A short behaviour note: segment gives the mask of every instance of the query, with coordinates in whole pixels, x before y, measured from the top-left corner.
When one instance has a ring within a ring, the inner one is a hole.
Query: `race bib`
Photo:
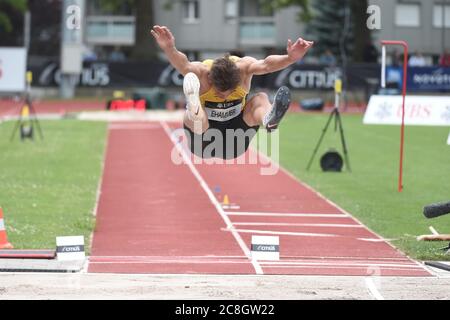
[[[228,121],[238,116],[242,111],[242,100],[233,100],[235,101],[219,102],[213,102],[205,101],[205,108],[207,112],[209,120],[223,122]]]

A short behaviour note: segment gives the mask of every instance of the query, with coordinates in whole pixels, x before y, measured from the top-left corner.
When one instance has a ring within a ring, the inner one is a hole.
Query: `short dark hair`
[[[238,68],[234,62],[230,59],[230,55],[228,53],[223,57],[219,58],[215,60],[211,68],[210,73],[210,78],[214,87],[221,91],[227,91],[236,88],[239,84],[241,80],[240,76],[240,72]]]

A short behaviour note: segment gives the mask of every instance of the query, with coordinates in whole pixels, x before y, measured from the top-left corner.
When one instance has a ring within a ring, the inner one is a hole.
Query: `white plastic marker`
[[[85,259],[84,238],[83,236],[71,236],[67,237],[57,237],[56,240],[57,249],[56,247],[57,257],[57,261],[68,261],[83,260]]]
[[[382,60],[381,77],[381,86],[383,89],[386,88],[386,46],[383,45],[382,48]]]
[[[447,145],[450,145],[450,134],[449,134],[447,142]]]
[[[257,260],[279,260],[279,236],[252,236],[251,249],[252,259]]]
[[[433,234],[434,235],[438,235],[440,234],[436,231],[437,230],[433,228],[435,227],[430,226],[429,229]]]

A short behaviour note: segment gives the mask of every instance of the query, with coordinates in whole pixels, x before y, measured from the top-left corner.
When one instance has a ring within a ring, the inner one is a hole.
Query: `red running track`
[[[88,272],[124,273],[183,274],[197,273],[212,274],[261,274],[340,275],[431,276],[422,266],[408,258],[366,228],[348,214],[282,170],[274,175],[260,175],[261,169],[272,164],[266,163],[239,165],[220,164],[176,165],[170,159],[175,146],[169,137],[171,130],[166,123],[120,123],[110,125],[107,152],[98,209],[97,226],[93,238],[92,253],[89,259]],[[251,235],[276,235],[280,237],[280,261],[253,262],[249,259]],[[232,205],[231,210],[221,207],[224,195],[228,195]]]
[[[34,101],[33,106],[37,114],[63,114],[72,112],[91,111],[100,111],[106,109],[106,102],[90,101]],[[0,118],[16,116],[20,115],[20,111],[24,101],[20,100],[14,101],[10,99],[0,99]]]

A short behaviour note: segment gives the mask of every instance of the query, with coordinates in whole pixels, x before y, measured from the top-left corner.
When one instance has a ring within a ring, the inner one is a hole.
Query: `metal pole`
[[[30,11],[26,11],[24,15],[24,46],[26,49],[28,54],[30,46],[31,38],[31,15]]]
[[[82,71],[82,51],[84,26],[85,0],[63,0],[62,13],[61,33],[62,37],[61,50],[61,72],[60,95],[62,98],[67,99],[74,98],[77,80]]]
[[[400,149],[400,156],[399,175],[398,188],[398,192],[402,192],[403,188],[403,172],[404,150],[404,139],[405,117],[405,102],[407,87],[407,75],[408,53],[408,46],[407,42],[403,41],[383,41],[380,43],[384,46],[389,45],[399,45],[403,46],[404,51],[403,74],[403,87],[402,94],[403,98],[402,105],[402,121],[401,126]]]
[[[381,79],[381,88],[385,89],[386,87],[386,47],[384,44],[382,47],[382,62]]]
[[[445,38],[446,20],[446,6],[447,0],[445,0],[443,1],[442,10],[442,55],[446,54],[445,53],[446,46],[445,43]]]

